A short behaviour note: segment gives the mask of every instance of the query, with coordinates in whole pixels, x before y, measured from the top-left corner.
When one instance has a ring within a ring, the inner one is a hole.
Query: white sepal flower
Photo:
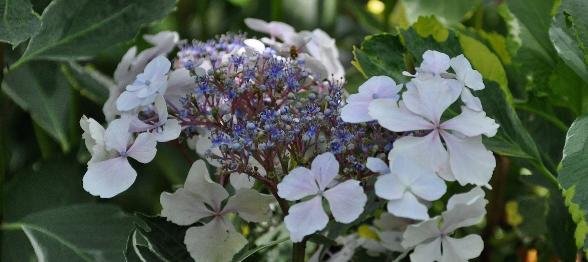
[[[398,158],[390,168],[390,173],[379,176],[375,184],[375,191],[378,196],[389,201],[387,205],[388,212],[396,216],[418,220],[428,219],[427,206],[420,202],[418,198],[428,201],[433,201],[439,199],[446,191],[446,186],[443,180],[428,169],[423,167],[417,162],[411,162],[415,160],[404,158]]]
[[[421,78],[425,78],[437,76],[447,72],[450,66],[450,57],[446,54],[437,51],[431,50],[426,50],[422,56],[423,60],[420,66],[416,68],[416,73],[413,75],[405,71],[403,74],[407,76]]]
[[[163,56],[158,56],[147,64],[143,73],[139,74],[133,83],[127,86],[125,91],[119,96],[116,102],[116,106],[119,111],[129,111],[141,106],[145,106],[153,103],[157,95],[163,95],[167,88],[167,73],[170,71],[171,63],[168,59]]]
[[[398,100],[399,96],[398,93],[401,87],[396,85],[395,81],[389,77],[385,76],[374,76],[369,79],[358,87],[358,93],[350,95],[347,99],[347,104],[342,108],[341,115],[342,120],[349,123],[357,123],[366,122],[374,120],[368,113],[369,104],[376,99],[389,99]]]
[[[132,126],[132,131],[137,132],[143,132],[147,131],[153,134],[158,142],[165,142],[173,140],[179,137],[181,130],[180,122],[176,119],[168,119],[168,114],[166,101],[164,100],[163,96],[159,95],[155,99],[154,108],[155,106],[155,112],[157,116],[157,121],[147,123],[140,120],[136,117],[133,117]]]
[[[117,66],[114,73],[114,83],[111,84],[109,88],[109,96],[102,109],[108,123],[109,122],[115,119],[120,112],[116,107],[116,101],[127,85],[131,84],[136,78],[136,76],[142,72],[149,61],[160,55],[167,55],[175,46],[179,40],[179,36],[177,32],[162,31],[154,35],[144,35],[143,37],[145,41],[155,46],[146,49],[137,55],[137,49],[134,45],[126,52]]]
[[[406,136],[396,140],[389,155],[390,164],[394,165],[396,156],[404,155],[431,168],[446,180],[456,180],[462,185],[466,184],[487,185],[495,165],[495,160],[491,152],[486,149],[482,143],[481,134],[490,137],[495,135],[499,126],[493,119],[487,117],[484,111],[477,112],[463,106],[461,114],[445,122],[441,122],[441,117],[443,113],[459,96],[463,87],[457,80],[441,78],[437,76],[426,79],[413,79],[407,89],[403,94],[403,100],[398,103],[392,99],[379,99],[372,102],[369,107],[369,113],[381,126],[395,132],[420,131],[430,131],[426,136]],[[443,145],[441,137],[445,143],[446,149]]]
[[[190,71],[184,68],[180,68],[170,72],[166,90],[164,96],[165,100],[173,107],[177,109],[182,109],[182,104],[179,99],[186,97],[187,94],[191,93],[195,85],[195,77],[190,75]]]
[[[101,161],[106,159],[109,157],[109,153],[106,151],[105,146],[104,138],[105,130],[97,121],[91,118],[87,118],[84,114],[80,120],[80,125],[83,130],[82,138],[84,139],[86,148],[91,155],[91,160],[90,158],[89,163]]]
[[[464,55],[459,55],[459,56],[452,58],[450,62],[451,68],[455,71],[456,79],[462,82],[466,88],[463,89],[461,95],[461,99],[467,107],[473,110],[478,111],[482,111],[482,106],[479,98],[475,97],[468,88],[475,90],[481,90],[485,88],[482,75],[478,71],[473,69],[469,61],[465,57]]]
[[[303,50],[310,54],[313,57],[321,62],[325,67],[329,75],[321,75],[322,78],[328,78],[332,75],[335,80],[344,79],[345,75],[345,71],[339,59],[339,52],[334,39],[330,37],[327,33],[320,29],[315,29],[311,32],[304,31],[299,34],[304,38],[311,39],[306,44]]]
[[[88,163],[88,169],[83,178],[83,188],[92,195],[99,196],[103,198],[110,198],[124,191],[130,187],[134,181],[137,174],[128,161],[128,156],[142,163],[148,163],[155,157],[156,151],[156,141],[152,134],[148,133],[140,133],[133,142],[132,139],[132,134],[129,130],[130,126],[130,119],[116,119],[109,125],[104,134],[104,148],[108,152],[109,158],[101,161],[96,161]]]
[[[177,225],[191,225],[204,218],[211,217],[210,221],[201,226],[190,227],[186,232],[184,242],[192,257],[198,261],[230,261],[234,255],[246,245],[247,241],[241,234],[237,232],[227,216],[230,213],[236,213],[243,219],[250,222],[261,222],[267,219],[270,214],[269,204],[274,201],[272,196],[263,194],[251,189],[242,188],[237,190],[234,196],[229,197],[229,193],[220,185],[211,180],[204,160],[198,160],[192,165],[184,186],[173,193],[162,192],[160,199],[162,207],[161,215]],[[223,201],[228,198],[226,204],[222,206]]]
[[[358,218],[363,211],[367,198],[358,180],[348,180],[327,189],[328,185],[338,176],[339,164],[332,153],[328,152],[315,157],[311,165],[311,169],[300,167],[293,169],[278,185],[278,195],[284,199],[292,201],[299,200],[303,198],[309,198],[311,199],[296,204],[290,207],[289,212],[284,221],[290,233],[293,242],[300,242],[306,236],[323,229],[327,224],[329,219],[323,208],[322,202],[324,196],[327,200],[332,214],[336,221],[342,223],[349,223]]]
[[[295,34],[295,31],[293,27],[285,23],[276,21],[268,22],[260,19],[252,18],[246,18],[244,21],[247,26],[251,29],[260,32],[268,34],[272,37],[276,37],[284,41],[292,34]]]
[[[411,262],[430,262],[434,261],[449,262],[461,262],[478,257],[483,249],[484,243],[479,235],[471,234],[458,240],[450,236],[456,229],[474,225],[480,222],[486,213],[485,206],[487,202],[484,198],[484,191],[477,187],[466,193],[458,194],[451,197],[448,203],[447,208],[441,215],[422,222],[420,223],[408,226],[403,236],[402,246],[407,249],[415,248],[413,252],[410,256]]]

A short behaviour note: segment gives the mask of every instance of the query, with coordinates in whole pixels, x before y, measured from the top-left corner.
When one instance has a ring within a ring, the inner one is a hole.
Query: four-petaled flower
[[[310,169],[303,167],[298,167],[292,170],[278,185],[278,195],[287,200],[294,201],[309,197],[310,199],[291,206],[284,220],[286,226],[290,233],[293,242],[300,242],[306,236],[323,229],[327,224],[329,219],[323,208],[323,197],[326,198],[333,216],[337,222],[345,223],[349,223],[358,218],[363,211],[365,203],[367,202],[367,197],[364,193],[359,181],[351,179],[329,187],[338,175],[339,168],[339,164],[332,153],[328,152],[317,156],[313,161]]]
[[[480,255],[484,245],[483,241],[479,235],[471,234],[459,239],[448,236],[459,228],[475,225],[481,221],[486,213],[485,206],[487,202],[484,198],[484,193],[481,188],[477,187],[466,193],[456,194],[450,198],[447,205],[447,210],[440,215],[420,223],[408,226],[403,236],[402,246],[407,249],[415,248],[413,252],[410,256],[411,262],[430,262],[434,261],[449,262],[464,262]]]
[[[385,76],[374,76],[358,87],[358,93],[350,95],[347,99],[347,105],[344,106],[341,111],[341,119],[346,122],[351,123],[357,123],[366,122],[374,120],[368,113],[369,104],[376,99],[389,99],[398,100],[399,96],[398,93],[401,89],[401,85],[396,85],[395,81],[389,77]]]
[[[204,160],[198,160],[191,167],[184,186],[173,193],[162,192],[160,199],[162,207],[161,215],[177,225],[191,225],[206,218],[212,218],[200,226],[192,226],[186,232],[184,242],[191,256],[198,261],[230,261],[234,255],[246,245],[247,241],[244,236],[237,232],[228,217],[228,213],[236,213],[243,219],[250,222],[261,222],[267,219],[270,214],[269,204],[275,200],[271,195],[262,194],[252,189],[246,188],[237,189],[235,195],[229,197],[229,193],[219,184],[211,180]],[[225,205],[221,204],[228,198]]]
[[[146,65],[144,72],[138,75],[133,83],[127,86],[125,91],[120,95],[116,102],[116,106],[119,111],[129,111],[141,106],[145,106],[153,103],[157,95],[163,95],[167,88],[167,74],[169,71],[171,66],[171,62],[163,56],[158,56]]]
[[[93,155],[92,160],[88,164],[88,168],[83,178],[83,188],[92,195],[99,196],[103,198],[110,198],[128,189],[133,183],[137,174],[128,161],[128,156],[142,163],[148,163],[155,157],[156,151],[156,141],[154,137],[151,133],[141,133],[133,141],[132,137],[133,133],[130,132],[130,118],[117,119],[111,122],[107,129],[105,130],[93,120],[85,118],[81,119],[80,123],[84,131],[84,138],[89,151]]]
[[[403,100],[397,103],[394,99],[377,99],[370,103],[369,113],[381,126],[395,132],[401,132],[416,131],[415,135],[401,137],[395,141],[389,155],[390,164],[394,165],[396,156],[403,155],[428,167],[448,181],[457,180],[462,186],[469,183],[477,185],[487,185],[495,165],[495,160],[491,152],[486,149],[482,143],[481,134],[491,137],[497,133],[498,125],[494,120],[487,117],[484,111],[475,111],[463,106],[460,114],[442,123],[441,117],[445,110],[456,101],[462,90],[462,85],[455,79],[446,79],[436,76],[425,79],[415,78],[408,85],[407,91],[402,94]],[[425,136],[421,135],[423,131],[428,132]],[[447,149],[442,145],[442,137]]]
[[[387,205],[388,212],[396,216],[418,220],[428,219],[427,206],[421,203],[418,198],[428,201],[433,201],[439,199],[446,192],[446,186],[443,180],[428,169],[424,168],[410,159],[402,158],[398,158],[392,166],[389,171],[378,177],[375,186],[375,193],[380,197],[389,201]],[[375,158],[368,158],[368,168],[372,167],[374,172],[384,168],[374,168],[374,166],[382,167],[386,165],[382,160]]]

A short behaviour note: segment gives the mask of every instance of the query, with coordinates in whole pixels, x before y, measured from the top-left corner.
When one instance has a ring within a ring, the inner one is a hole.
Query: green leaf
[[[576,41],[574,30],[566,24],[566,16],[562,13],[558,13],[554,19],[549,30],[549,35],[558,54],[567,65],[586,82],[588,83],[588,70],[584,59],[584,55],[577,42]]]
[[[39,16],[32,9],[31,3],[27,0],[0,0],[0,13],[1,17],[0,26],[0,41],[10,43],[14,48],[23,41],[34,35],[38,31],[41,26],[41,22]]]
[[[82,171],[80,165],[70,164],[75,163],[75,159],[65,158],[58,158],[36,164],[34,167],[27,168],[16,174],[14,179],[4,186],[3,191],[4,198],[11,200],[4,203],[3,208],[4,219],[8,221],[15,221],[24,217],[28,214],[44,210],[77,203],[88,202],[92,200],[91,196],[81,188]]]
[[[575,35],[580,47],[584,54],[584,58],[585,64],[588,64],[588,18],[586,14],[588,13],[588,2],[584,0],[563,0],[561,7],[561,11],[570,16],[572,24],[575,30]]]
[[[52,62],[39,62],[28,64],[13,71],[6,76],[2,84],[2,90],[22,108],[30,113],[34,121],[56,140],[58,141],[64,151],[70,150],[70,144],[68,140],[68,122],[71,105],[71,92],[66,77],[62,74],[59,64]]]
[[[55,0],[45,9],[41,17],[42,25],[40,31],[30,41],[25,53],[14,65],[15,67],[27,61],[36,59],[64,60],[89,58],[101,52],[106,48],[132,39],[143,25],[163,18],[175,7],[175,0],[132,0],[128,1],[108,0],[99,1],[87,0]]]
[[[575,222],[579,225],[577,230],[580,230],[582,234],[576,231],[577,243],[579,246],[583,246],[586,251],[587,247],[585,243],[586,217],[588,210],[588,161],[586,161],[588,158],[588,115],[584,115],[574,121],[567,133],[566,140],[563,152],[563,158],[561,164],[560,174],[558,179],[565,192],[566,200],[571,211]]]
[[[101,105],[105,103],[109,95],[109,87],[116,85],[111,78],[102,74],[101,72],[89,66],[82,66],[75,62],[71,62],[66,66],[64,66],[64,73],[68,78],[69,82],[74,89],[80,92],[80,94],[88,98],[97,104]]]
[[[508,86],[506,74],[503,66],[498,57],[487,47],[484,44],[477,40],[464,34],[459,34],[458,36],[459,42],[463,50],[464,54],[469,60],[474,68],[480,72],[484,78],[498,83],[505,95],[506,100],[510,105],[514,102]]]
[[[427,35],[425,31],[420,33],[425,33],[425,35],[421,35],[413,28],[409,28],[407,31],[401,30],[400,35],[401,33],[402,40],[405,46],[408,51],[416,61],[415,62],[416,66],[422,62],[422,56],[425,51],[430,50],[434,50],[445,53],[451,57],[457,56],[462,53],[459,43],[455,34],[453,31],[449,30],[449,33],[445,41],[436,41],[431,35]],[[419,25],[415,24],[414,26],[418,27]]]
[[[133,226],[133,218],[127,215],[115,206],[94,204],[84,204],[57,208],[30,214],[21,220],[8,224],[17,226],[24,231],[34,249],[38,261],[122,261],[124,257],[123,250],[127,237]],[[8,238],[2,241],[10,241]]]
[[[538,161],[541,160],[540,154],[534,141],[522,124],[516,112],[508,102],[502,89],[495,82],[487,82],[485,89],[475,92],[475,95],[479,97],[488,116],[496,120],[500,127],[496,135],[490,138],[484,137],[484,143],[488,149],[502,155],[531,159]]]
[[[143,262],[150,261],[148,262],[159,261],[165,261],[158,256],[153,250],[148,247],[148,242],[142,243],[140,244],[141,240],[145,241],[140,232],[134,231],[129,235],[125,249],[125,258],[126,262]]]
[[[443,1],[429,0],[402,0],[406,9],[406,14],[410,23],[414,23],[420,16],[428,16],[435,15],[442,22],[446,25],[451,25],[456,24],[472,15],[475,8],[483,2],[479,0],[447,0]]]
[[[402,73],[405,69],[403,53],[404,49],[398,37],[391,34],[385,33],[383,34],[371,35],[366,37],[362,43],[360,48],[355,48],[353,52],[355,59],[353,63],[364,76],[368,77],[380,75],[387,75],[398,81],[403,78]]]
[[[551,64],[553,63],[553,59],[554,49],[551,43],[548,32],[551,22],[551,14],[553,9],[554,1],[552,0],[548,0],[536,1],[531,4],[526,0],[508,0],[507,3],[510,10],[516,17],[519,23],[520,36],[523,46],[521,49],[527,49]]]
[[[164,218],[158,216],[152,217],[139,214],[138,216],[144,223],[144,225],[138,225],[137,228],[140,233],[146,238],[153,250],[163,258],[169,261],[192,261],[191,257],[186,248],[184,241],[185,233],[188,228],[187,226],[179,226],[168,221]]]

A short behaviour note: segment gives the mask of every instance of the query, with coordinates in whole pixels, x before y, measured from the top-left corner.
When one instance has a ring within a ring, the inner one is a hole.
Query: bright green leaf
[[[512,104],[512,95],[509,91],[505,70],[497,56],[482,43],[475,39],[464,34],[459,34],[458,36],[459,42],[463,50],[464,54],[470,61],[473,67],[481,73],[484,78],[498,83],[505,95],[506,99],[509,104]]]
[[[32,36],[38,31],[41,25],[41,22],[38,15],[32,9],[31,3],[27,0],[0,0],[0,41],[9,43],[16,47],[18,44]]]
[[[403,3],[406,9],[406,13],[410,23],[414,23],[420,16],[429,16],[434,15],[442,22],[446,25],[451,25],[456,24],[472,15],[475,8],[479,6],[482,1],[478,0],[447,0],[443,1],[431,0],[402,0]]]

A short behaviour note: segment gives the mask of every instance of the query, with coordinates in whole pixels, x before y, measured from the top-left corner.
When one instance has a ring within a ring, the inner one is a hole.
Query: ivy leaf
[[[59,60],[82,59],[90,58],[109,47],[132,39],[143,25],[163,18],[175,7],[175,0],[132,0],[128,1],[108,0],[101,1],[85,0],[55,0],[45,9],[41,17],[42,25],[38,33],[32,37],[24,54],[13,66],[18,66],[28,61],[39,59]]]
[[[0,12],[1,16],[0,21],[0,41],[12,44],[13,48],[23,41],[34,35],[38,31],[41,26],[41,22],[39,16],[32,9],[31,3],[27,0],[0,0]]]
[[[68,123],[71,105],[71,92],[66,78],[62,72],[59,64],[52,62],[39,62],[25,65],[16,69],[6,76],[2,84],[2,90],[23,109],[29,112],[33,120],[50,135],[59,142],[63,151],[68,151],[71,146],[68,139]]]
[[[126,242],[128,234],[132,228],[134,218],[127,215],[115,206],[95,204],[84,204],[51,209],[31,214],[18,221],[8,224],[13,227],[17,227],[23,230],[33,247],[37,260],[42,261],[120,261],[124,259],[122,248]],[[3,241],[10,241],[10,239],[3,239]]]
[[[356,60],[352,62],[361,73],[366,77],[382,75],[387,75],[398,81],[404,78],[401,72],[405,70],[404,57],[403,55],[404,49],[398,37],[391,34],[385,33],[383,34],[371,35],[366,37],[359,48],[354,48],[353,54]]]

